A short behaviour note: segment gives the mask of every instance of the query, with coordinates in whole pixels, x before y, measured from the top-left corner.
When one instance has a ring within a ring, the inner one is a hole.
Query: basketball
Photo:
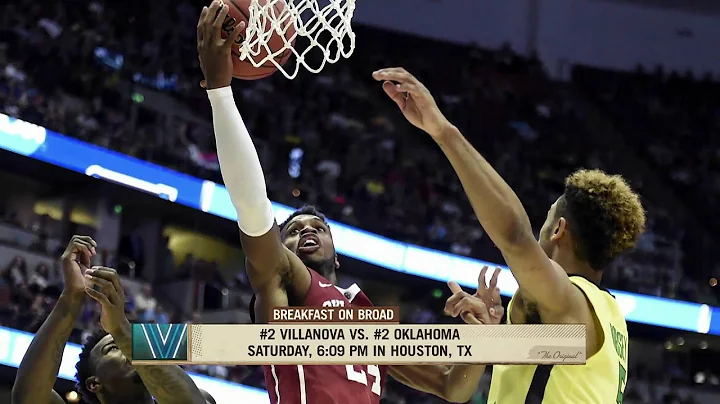
[[[288,60],[292,52],[290,47],[286,47],[286,42],[294,43],[295,28],[291,16],[280,18],[286,11],[287,3],[283,0],[257,0],[261,5],[265,5],[269,1],[273,2],[273,16],[284,24],[285,38],[275,29],[271,37],[267,42],[267,46],[263,46],[258,55],[253,58],[259,61],[268,56],[268,47],[275,60],[279,65],[284,65]],[[267,60],[263,65],[256,67],[248,60],[241,60],[238,47],[234,47],[232,52],[233,58],[233,77],[244,80],[256,80],[270,76],[277,71],[277,67],[271,60]],[[228,15],[222,29],[222,37],[226,38],[235,26],[242,21],[248,22],[250,14],[249,8],[252,0],[223,0],[229,7]],[[273,29],[270,20],[265,19],[265,33]],[[239,46],[244,41],[245,33],[243,33],[235,43]]]

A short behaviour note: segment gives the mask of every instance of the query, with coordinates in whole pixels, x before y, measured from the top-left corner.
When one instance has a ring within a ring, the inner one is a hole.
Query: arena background
[[[481,261],[503,263],[475,220],[452,170],[432,142],[405,123],[368,74],[385,65],[404,65],[425,81],[445,111],[518,192],[537,230],[552,200],[562,191],[562,177],[577,167],[598,167],[625,175],[642,194],[650,219],[649,231],[636,250],[610,268],[604,282],[615,291],[630,321],[631,367],[625,403],[718,403],[720,313],[717,289],[719,222],[713,219],[719,193],[720,63],[717,52],[720,29],[720,6],[709,0],[674,2],[662,0],[486,0],[360,0],[355,16],[358,47],[354,56],[316,75],[304,74],[292,82],[279,75],[253,83],[235,82],[241,110],[255,138],[278,212],[314,202],[332,218],[342,260],[341,284],[356,282],[379,304],[401,305],[406,323],[451,322],[440,313],[447,294],[443,280],[454,279],[471,288]],[[150,2],[59,1],[49,5],[24,0],[1,6],[0,73],[0,270],[0,364],[0,402],[8,403],[16,367],[31,336],[52,308],[61,284],[57,256],[71,234],[91,234],[102,247],[102,261],[122,271],[137,321],[247,322],[248,287],[231,206],[220,184],[207,99],[197,84],[201,78],[195,53],[194,28],[200,4],[161,0]],[[264,402],[262,376],[257,367],[192,367],[220,402]],[[431,403],[442,402],[389,381],[383,400],[387,403]],[[77,347],[67,350],[56,388],[72,402],[72,378]],[[75,344],[99,325],[97,307],[88,303],[71,338]],[[472,403],[485,403],[489,371]],[[501,285],[506,298],[513,290],[512,279],[505,273]]]

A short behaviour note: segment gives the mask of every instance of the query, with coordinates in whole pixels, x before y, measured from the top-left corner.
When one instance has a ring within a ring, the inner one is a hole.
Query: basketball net
[[[256,67],[266,66],[268,62],[272,63],[289,79],[295,78],[301,67],[313,73],[319,73],[327,63],[336,63],[341,57],[349,58],[355,49],[355,35],[352,30],[351,26],[356,0],[325,0],[330,2],[323,7],[315,0],[251,0],[250,17],[246,28],[245,39],[240,48],[240,59],[249,61]],[[290,63],[283,66],[278,62],[287,51],[293,52],[295,61],[294,68],[289,67]],[[318,63],[306,61],[306,55],[311,51],[316,54],[319,49],[322,53],[322,60]],[[306,38],[309,46],[299,52],[294,46],[299,38]],[[284,43],[281,49],[272,49],[269,42],[274,35],[277,43],[281,38]],[[286,33],[293,25],[296,31],[290,38],[286,37]],[[345,36],[349,38],[349,46],[344,45]],[[277,10],[284,10],[280,14]]]

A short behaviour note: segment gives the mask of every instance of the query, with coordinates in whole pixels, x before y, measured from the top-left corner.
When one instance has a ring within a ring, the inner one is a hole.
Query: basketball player
[[[627,378],[628,339],[626,322],[619,305],[607,291],[599,287],[604,269],[620,254],[634,247],[645,226],[645,213],[638,196],[630,188],[623,178],[596,170],[579,170],[565,180],[565,191],[551,207],[540,233],[539,242],[535,240],[526,212],[515,194],[502,178],[441,113],[428,89],[403,68],[389,68],[374,72],[373,77],[382,83],[383,90],[397,105],[410,123],[426,132],[438,143],[457,173],[481,225],[501,252],[520,287],[508,307],[508,323],[583,324],[587,326],[587,364],[583,366],[494,366],[489,402],[505,404],[524,403],[621,403]],[[480,302],[457,290],[446,308],[451,314],[470,311],[470,306]]]
[[[96,242],[87,236],[74,236],[62,256],[65,287],[55,307],[36,334],[19,367],[12,391],[12,404],[61,404],[66,403],[53,389],[62,358],[64,349],[87,295],[101,302],[102,308],[101,323],[110,333],[102,331],[91,337],[84,346],[77,364],[78,389],[84,401],[90,404],[148,403],[165,404],[215,404],[213,398],[207,393],[198,389],[190,377],[179,366],[132,366],[127,358],[132,349],[129,323],[124,312],[125,300],[117,273],[111,268],[91,267],[91,257],[96,254]]]
[[[224,181],[232,203],[237,211],[241,243],[246,256],[248,277],[256,298],[252,313],[254,322],[266,323],[272,308],[292,306],[327,306],[338,307],[371,306],[371,302],[356,284],[345,290],[335,286],[339,263],[328,224],[324,216],[313,208],[307,207],[295,212],[280,227],[276,224],[258,155],[235,103],[231,87],[232,73],[231,47],[243,26],[238,26],[224,41],[221,37],[221,28],[228,9],[217,0],[203,10],[198,25],[198,45],[199,57],[205,78],[204,83],[212,108],[218,156]],[[382,366],[350,365],[328,366],[293,365],[291,366],[264,366],[266,384],[272,403],[293,404],[319,403],[326,404],[379,404],[387,374],[410,386],[455,402],[465,389],[475,389],[483,371],[471,366]],[[500,321],[487,315],[481,318],[487,322]]]

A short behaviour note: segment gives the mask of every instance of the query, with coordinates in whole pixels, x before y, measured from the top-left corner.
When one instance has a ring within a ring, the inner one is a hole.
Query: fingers
[[[396,103],[401,110],[405,108],[407,104],[407,100],[406,95],[400,92],[395,84],[389,81],[385,81],[383,84],[383,89],[388,96]]]
[[[91,294],[88,292],[95,292],[100,294],[105,297],[107,301],[110,305],[115,306],[119,304],[119,298],[115,292],[113,287],[111,283],[105,280],[86,275],[86,284],[88,285],[85,289],[86,293]]]
[[[501,320],[504,315],[505,311],[504,307],[501,305],[497,305],[489,309],[489,313],[491,318],[493,319],[495,324],[500,323]]]
[[[478,278],[478,287],[476,293],[477,296],[483,296],[484,293],[487,289],[486,282],[485,282],[488,266],[483,266],[483,267],[480,272]]]
[[[468,312],[466,312],[461,314],[461,317],[464,322],[468,324],[484,324],[479,320],[472,314]]]
[[[451,297],[447,299],[446,304],[444,308],[444,313],[454,317],[458,315],[454,313],[454,307],[465,297],[469,295],[462,291],[454,293]]]
[[[107,297],[110,302],[114,304],[116,303],[113,298],[113,295],[117,295],[114,290],[112,283],[104,279],[95,277],[85,274],[86,282],[89,286],[88,288],[86,285],[86,290],[90,290],[95,291],[102,294]]]
[[[478,279],[478,288],[475,296],[482,298],[487,303],[494,303],[501,302],[500,291],[497,285],[499,276],[502,270],[499,266],[495,268],[488,287],[485,282],[485,277],[489,266],[484,266],[480,272]]]
[[[202,44],[204,37],[204,26],[203,24],[206,18],[208,11],[208,7],[203,7],[202,11],[199,18],[197,26],[197,44],[199,48]]]
[[[203,31],[202,35],[204,44],[215,39],[216,39],[215,35],[217,31],[217,39],[220,35],[220,30],[216,30],[214,30],[214,23],[220,9],[224,4],[219,0],[214,0],[209,7],[202,21]]]
[[[85,290],[88,295],[92,298],[98,302],[103,306],[111,305],[113,303],[110,303],[109,299],[104,294],[97,291],[91,288],[86,288]]]
[[[497,286],[498,277],[501,272],[501,268],[497,267],[494,272],[492,277],[490,281],[490,288],[492,292],[491,298],[493,302],[497,303],[501,302],[500,290]]]
[[[477,301],[483,308],[485,305],[479,298],[470,295],[462,290],[460,286],[456,282],[450,281],[448,285],[453,294],[450,298],[447,299],[444,311],[446,314],[451,316],[456,317],[465,310],[462,308],[467,308],[473,301]]]
[[[216,16],[212,24],[212,30],[215,41],[216,40],[221,38],[222,31],[222,27],[227,16],[229,9],[228,5],[221,2]]]
[[[201,13],[197,28],[198,42],[198,51],[204,44],[213,43],[220,43],[217,41],[222,41],[223,46],[230,48],[234,42],[235,43],[245,30],[246,24],[244,20],[238,23],[224,40],[222,38],[223,26],[226,22],[229,11],[229,5],[225,4],[222,0],[214,0],[209,7],[204,7]]]
[[[386,68],[373,72],[372,76],[375,80],[380,81],[393,81],[402,84],[417,84],[417,79],[403,68]]]
[[[395,82],[395,89],[399,94],[406,93],[413,95],[420,95],[425,89],[423,85],[411,74],[403,68],[385,68],[377,71],[373,73],[373,77],[378,81],[389,82]],[[386,85],[384,83],[383,88],[385,89]]]
[[[225,40],[224,45],[229,48],[236,44],[238,40],[242,35],[245,29],[246,25],[245,21],[241,21],[240,23],[236,25],[228,36]]]
[[[124,290],[123,288],[116,270],[106,267],[94,267],[86,271],[85,277],[93,283],[100,285],[106,293],[111,302],[115,304],[125,304]]]
[[[397,91],[401,93],[416,94],[418,94],[421,90],[418,84],[417,84],[411,82],[407,83],[400,83],[395,85]]]
[[[82,236],[74,235],[72,238],[68,246],[63,254],[62,259],[68,259],[77,261],[86,266],[90,266],[91,257],[96,254],[96,243],[90,236]]]
[[[117,271],[112,268],[104,267],[94,267],[86,272],[94,277],[103,279],[111,283],[115,292],[118,296],[123,297],[123,303],[124,299],[125,293]]]
[[[491,278],[490,283],[490,288],[492,289],[496,289],[497,287],[497,283],[499,275],[501,272],[502,271],[500,267],[496,267],[494,272]],[[488,267],[484,268],[487,269],[487,268]]]
[[[452,309],[452,316],[456,317],[460,314],[464,321],[469,322],[466,318],[469,315],[483,324],[490,324],[492,323],[488,309],[481,300],[473,296],[467,295],[462,298]]]
[[[457,283],[453,281],[449,281],[447,284],[449,288],[453,294],[462,293],[463,291],[461,287]]]

